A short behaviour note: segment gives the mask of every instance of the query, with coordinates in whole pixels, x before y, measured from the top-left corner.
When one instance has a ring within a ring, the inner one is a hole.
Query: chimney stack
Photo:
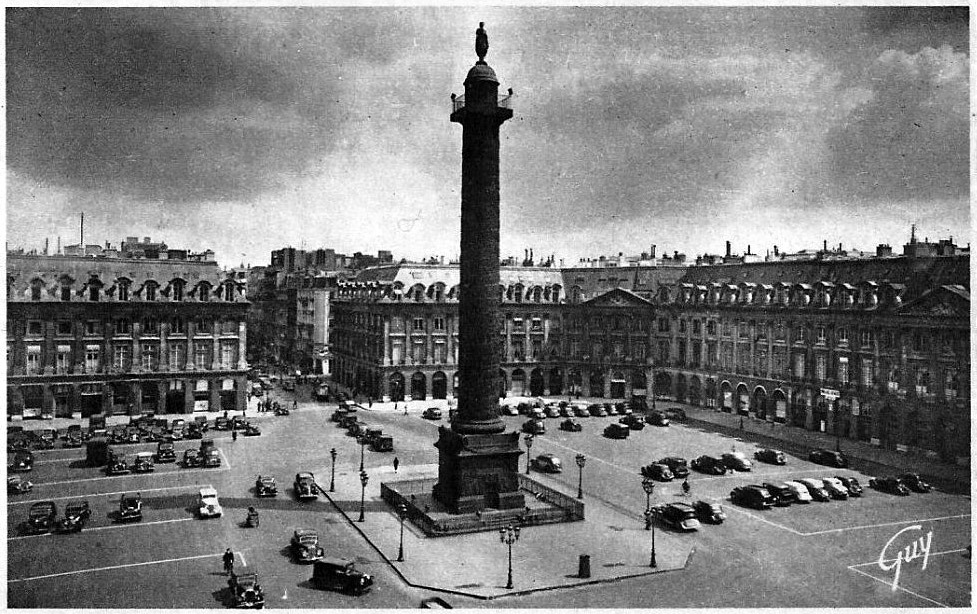
[[[827,240],[824,240],[823,247],[823,251],[826,252],[827,252],[828,249],[827,244]]]
[[[779,250],[777,245],[774,245],[774,255],[779,257]]]
[[[731,255],[731,242],[727,240],[726,243],[726,256],[728,259]]]

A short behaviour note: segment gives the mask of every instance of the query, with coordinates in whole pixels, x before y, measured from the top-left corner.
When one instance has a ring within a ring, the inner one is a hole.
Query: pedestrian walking
[[[400,462],[398,457],[393,458],[393,466],[395,473],[398,471],[399,466]]]
[[[684,496],[689,496],[691,488],[687,478],[683,481],[682,488]]]
[[[238,433],[236,429],[232,429],[232,441],[236,442],[238,437]]]
[[[372,397],[368,397],[368,405],[371,410],[372,408]]]
[[[744,429],[744,420],[742,416],[740,416],[739,423],[739,429],[742,430]]]
[[[234,559],[234,555],[231,549],[227,548],[223,556],[223,564],[224,570],[227,575],[231,575],[233,572]]]
[[[297,410],[297,400],[293,400],[293,408],[292,406],[293,411],[296,410]]]

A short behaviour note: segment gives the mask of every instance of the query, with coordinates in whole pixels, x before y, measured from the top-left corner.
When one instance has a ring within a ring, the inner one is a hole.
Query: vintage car
[[[746,457],[744,453],[740,452],[730,452],[721,455],[721,460],[729,470],[744,471],[752,471],[752,463]]]
[[[329,557],[320,559],[314,563],[311,585],[316,588],[340,591],[360,595],[370,590],[373,584],[373,576],[365,574],[355,569],[354,562],[346,559]]]
[[[873,488],[880,491],[901,496],[908,496],[912,491],[896,477],[884,477],[882,478],[871,478],[868,483],[869,487]]]
[[[929,493],[932,489],[931,485],[926,482],[916,473],[906,473],[898,476],[898,479],[911,490],[918,493]]]
[[[641,477],[649,478],[661,481],[671,481],[675,477],[671,470],[667,465],[658,463],[654,463],[643,466],[640,470]]]
[[[176,456],[174,444],[172,441],[162,441],[157,444],[157,449],[155,457],[156,462],[160,463],[169,462],[176,462]]]
[[[135,456],[135,458],[131,466],[131,471],[135,473],[148,473],[154,471],[154,454],[151,452],[138,452]]]
[[[703,455],[692,460],[691,464],[691,468],[706,474],[723,475],[727,474],[727,468],[721,459],[713,456]]]
[[[847,468],[849,465],[847,458],[841,452],[823,449],[815,449],[809,453],[809,461],[819,464],[840,468]]]
[[[816,501],[826,502],[831,500],[831,496],[824,487],[823,483],[820,479],[810,478],[801,478],[795,481],[806,487],[812,499]]]
[[[653,506],[651,510],[652,517],[667,525],[680,530],[689,531],[698,530],[701,526],[697,517],[696,511],[691,505],[684,503],[670,503],[668,504]]]
[[[389,435],[380,435],[372,439],[371,444],[372,449],[377,452],[390,452],[394,450],[393,441],[393,437]]]
[[[182,463],[185,468],[195,468],[203,466],[203,459],[198,449],[185,449]]]
[[[91,516],[91,509],[88,501],[78,501],[67,505],[64,513],[64,517],[60,522],[60,530],[67,532],[77,532],[81,531],[83,527]]]
[[[201,449],[201,455],[203,459],[203,466],[209,468],[221,467],[221,457],[219,451],[215,448]]]
[[[560,401],[558,405],[559,417],[569,418],[573,417],[573,409],[569,403],[565,401]]]
[[[558,473],[562,472],[562,463],[560,459],[554,455],[549,453],[539,454],[531,463],[533,469],[540,472],[551,473]]]
[[[84,437],[79,425],[72,425],[79,427],[77,430],[72,430],[70,426],[64,437],[62,446],[66,448],[80,448],[84,443]]]
[[[596,403],[588,406],[587,409],[590,415],[594,417],[605,417],[608,415],[606,410],[603,405]]]
[[[591,415],[586,406],[579,404],[574,404],[572,407],[573,416],[578,417],[590,417]]]
[[[142,521],[142,510],[141,493],[131,494],[126,493],[122,495],[120,499],[119,520],[123,522],[132,521]]]
[[[244,436],[260,436],[261,434],[260,428],[255,424],[254,424],[249,421],[245,423],[244,430]]]
[[[782,482],[764,482],[762,485],[770,494],[773,498],[773,506],[786,507],[797,502],[797,496],[789,484]]]
[[[246,418],[242,415],[243,416],[235,416],[231,418],[231,430],[243,430],[246,428],[247,422]]]
[[[547,416],[543,409],[539,407],[530,407],[528,414],[531,419],[538,420],[546,420]]]
[[[184,435],[184,439],[200,439],[203,437],[205,430],[200,423],[193,422],[187,425]]]
[[[296,474],[293,486],[296,497],[300,499],[318,499],[318,488],[313,474],[309,472],[300,472]]]
[[[644,419],[640,416],[632,413],[633,414],[628,414],[618,420],[621,423],[633,430],[643,430],[646,424]]]
[[[665,412],[656,410],[648,414],[646,421],[650,425],[666,427],[670,424],[669,418],[666,416]]]
[[[535,419],[531,419],[524,422],[522,426],[522,431],[534,435],[544,434],[546,431],[545,425],[543,421]]]
[[[604,437],[612,439],[626,439],[630,433],[630,429],[624,425],[616,423],[613,423],[606,426],[603,432]]]
[[[32,452],[28,450],[17,450],[14,454],[13,463],[9,466],[10,471],[26,472],[33,470],[34,457]]]
[[[500,415],[519,415],[519,411],[516,405],[509,404],[500,405]]]
[[[544,409],[545,414],[547,418],[557,418],[561,417],[560,414],[560,410],[558,406],[550,404],[552,405],[547,405]]]
[[[748,486],[736,487],[730,493],[730,500],[735,504],[762,510],[769,509],[773,506],[775,502],[774,498],[767,489],[759,485],[746,485]]]
[[[754,458],[759,461],[777,465],[786,465],[786,455],[781,451],[767,448],[756,451],[754,454]]]
[[[130,473],[130,469],[126,462],[124,454],[116,450],[109,449],[108,454],[106,468],[106,473],[109,475],[121,475]]]
[[[57,433],[55,429],[48,428],[40,431],[37,437],[36,444],[36,449],[50,449],[54,448],[57,437]]]
[[[316,531],[308,529],[295,529],[290,542],[290,547],[293,555],[296,561],[306,563],[311,563],[323,557],[324,551],[319,542],[319,538]]]
[[[174,426],[169,430],[168,436],[174,440],[182,440],[187,438],[187,428],[184,424],[180,426]]]
[[[233,572],[228,582],[232,598],[232,605],[236,608],[249,608],[262,609],[265,604],[264,594],[259,584],[257,572],[253,569],[246,567],[241,567]]]
[[[8,495],[26,494],[32,490],[33,484],[29,481],[17,475],[13,475],[7,477],[7,491]]]
[[[204,487],[199,490],[198,500],[197,505],[199,518],[218,518],[222,516],[222,508],[218,499],[218,494],[215,488],[211,487]]]
[[[572,418],[568,418],[560,422],[559,428],[560,430],[570,432],[582,432],[582,426],[579,421]]]
[[[230,430],[230,419],[220,416],[215,419],[214,428],[216,430]]]
[[[681,421],[687,421],[687,415],[684,409],[675,407],[671,408],[666,408],[664,411],[665,417],[670,420]]]
[[[799,482],[795,481],[787,481],[785,483],[793,493],[795,497],[795,501],[798,503],[811,503],[813,499],[807,487]]]
[[[421,609],[454,609],[452,605],[447,601],[440,597],[430,597],[421,601],[420,606]]]
[[[690,474],[686,459],[679,457],[665,457],[658,460],[657,463],[666,465],[671,471],[674,477],[680,479],[686,478]]]
[[[623,405],[616,404],[605,402],[603,405],[606,412],[608,416],[623,415]]]
[[[32,504],[29,509],[26,527],[27,532],[34,534],[44,533],[49,532],[55,529],[57,525],[57,509],[56,504],[52,501],[43,501]]]
[[[846,500],[849,498],[850,494],[847,488],[838,479],[831,477],[822,478],[822,482],[825,489],[833,499]]]
[[[860,497],[863,493],[863,489],[856,477],[844,476],[835,476],[848,490],[851,497]]]
[[[422,414],[422,418],[430,420],[438,420],[442,419],[442,413],[440,409],[435,407],[428,407]]]
[[[722,524],[727,517],[727,515],[720,504],[701,500],[695,502],[692,506],[695,511],[696,515],[701,522],[705,522],[713,524]]]
[[[259,475],[256,480],[255,489],[256,496],[261,497],[272,497],[277,496],[278,492],[276,477],[264,475],[266,476]]]

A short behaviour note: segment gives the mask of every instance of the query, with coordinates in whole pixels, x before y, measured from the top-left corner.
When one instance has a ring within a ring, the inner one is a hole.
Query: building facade
[[[107,413],[187,413],[212,410],[243,410],[246,406],[246,317],[248,306],[243,284],[221,272],[216,262],[171,259],[74,257],[7,254],[7,408],[9,417],[22,418],[46,416],[73,417]]]

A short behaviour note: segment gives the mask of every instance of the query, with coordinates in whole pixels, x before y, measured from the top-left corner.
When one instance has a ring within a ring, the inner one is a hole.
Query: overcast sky
[[[568,265],[587,255],[640,253],[654,243],[668,252],[721,253],[728,238],[735,252],[817,248],[824,240],[868,250],[885,241],[900,250],[914,221],[923,235],[969,241],[969,54],[967,9],[869,8],[315,8],[6,10],[7,114],[7,239],[10,247],[43,248],[44,240],[78,243],[80,213],[85,212],[85,243],[117,242],[128,235],[151,236],[175,248],[214,249],[221,264],[268,264],[270,250],[288,245],[373,253],[382,248],[411,259],[459,253],[461,126],[449,122],[451,92],[463,93],[463,79],[474,61],[474,29],[484,20],[491,44],[487,59],[505,88],[516,90],[515,117],[502,127],[501,172],[502,255],[554,254]]]

